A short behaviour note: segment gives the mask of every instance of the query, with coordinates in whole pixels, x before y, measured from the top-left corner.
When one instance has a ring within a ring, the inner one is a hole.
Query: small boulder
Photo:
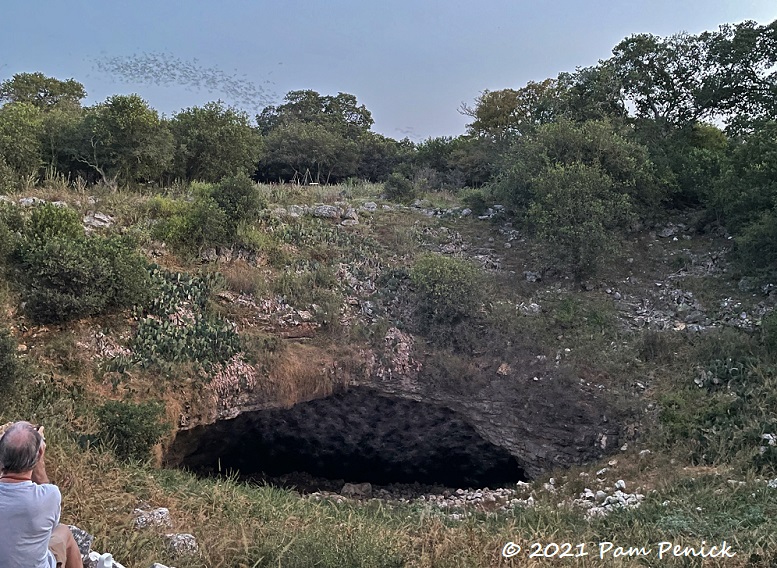
[[[362,483],[356,484],[350,483],[346,483],[343,487],[340,493],[342,496],[354,498],[368,498],[372,497],[372,487],[370,483]]]
[[[83,224],[88,228],[97,229],[110,227],[114,224],[114,220],[111,216],[98,212],[94,212],[83,217]]]
[[[355,209],[352,207],[347,207],[347,208],[344,214],[343,213],[343,218],[347,220],[354,220],[358,221],[358,216]]]
[[[337,219],[341,216],[341,212],[340,208],[330,205],[316,205],[312,212],[313,216],[321,218],[326,218]]]
[[[187,533],[178,533],[174,534],[166,534],[165,536],[169,550],[174,555],[179,557],[184,556],[190,556],[195,554],[199,551],[199,547],[195,537],[191,534]]]
[[[163,527],[167,528],[172,527],[172,522],[168,508],[161,507],[146,511],[141,509],[135,509],[134,512],[135,517],[134,526],[137,529],[142,529],[156,527]]]
[[[82,556],[86,556],[89,555],[94,536],[76,526],[70,525],[68,527],[72,534]]]
[[[28,207],[41,204],[46,203],[46,201],[42,199],[35,197],[27,197],[19,199],[19,204],[24,207]]]
[[[288,208],[288,215],[294,218],[297,218],[305,214],[305,208],[301,206],[297,205],[290,205]]]

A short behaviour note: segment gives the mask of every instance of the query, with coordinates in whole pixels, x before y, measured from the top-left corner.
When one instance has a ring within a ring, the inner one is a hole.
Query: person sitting
[[[83,568],[81,553],[67,525],[60,524],[61,493],[58,487],[50,483],[46,473],[44,457],[46,446],[42,433],[28,422],[16,422],[8,427],[0,439],[0,568]]]

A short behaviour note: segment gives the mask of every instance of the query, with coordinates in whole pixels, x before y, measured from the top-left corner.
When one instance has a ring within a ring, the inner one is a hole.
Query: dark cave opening
[[[486,441],[470,426],[449,409],[406,399],[381,395],[369,389],[352,389],[328,397],[298,404],[288,409],[275,409],[244,413],[234,419],[179,432],[168,454],[179,465],[204,475],[235,471],[244,477],[271,478],[302,471],[309,476],[356,483],[367,482],[374,484],[413,483],[451,487],[497,487],[526,480],[526,475],[517,460],[504,449]]]

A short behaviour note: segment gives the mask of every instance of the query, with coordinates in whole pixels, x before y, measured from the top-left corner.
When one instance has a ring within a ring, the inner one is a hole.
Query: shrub
[[[79,213],[68,207],[58,207],[50,203],[47,203],[34,207],[26,224],[24,234],[27,239],[42,241],[58,237],[76,239],[84,235],[84,231]]]
[[[17,174],[7,162],[4,157],[0,154],[0,195],[10,193],[16,189],[19,185],[19,180]]]
[[[17,233],[22,226],[23,222],[18,208],[2,202],[0,202],[0,275],[10,253],[14,250]]]
[[[136,252],[134,243],[123,237],[80,236],[76,238],[57,235],[45,240],[24,238],[15,257],[15,263],[22,286],[22,296],[26,303],[26,310],[33,319],[42,323],[55,323],[125,308],[145,301],[150,291],[145,260]]]
[[[256,219],[259,213],[265,206],[255,183],[245,174],[226,178],[219,182],[212,191],[211,196],[216,205],[224,212],[229,223],[230,232],[233,237],[238,224],[242,221],[251,221]]]
[[[211,198],[202,197],[192,202],[184,205],[176,212],[155,227],[154,236],[173,246],[188,250],[198,250],[208,246],[218,246],[227,244],[230,236],[229,229],[229,221],[226,215]]]
[[[568,264],[578,277],[588,276],[596,272],[598,266],[607,254],[615,250],[617,243],[616,229],[623,228],[634,214],[628,196],[614,191],[613,180],[601,170],[582,164],[574,164],[570,166],[557,166],[550,168],[535,180],[536,197],[529,209],[528,218],[538,236],[554,245],[554,251],[561,263]]]
[[[739,235],[735,238],[736,246],[734,257],[742,270],[747,274],[756,274],[768,277],[773,277],[775,273],[775,265],[777,265],[777,210],[773,209],[762,213],[759,218],[744,227]]]
[[[461,199],[465,206],[472,210],[475,215],[483,215],[488,208],[488,205],[483,191],[478,189],[473,189],[462,193]]]
[[[100,422],[99,439],[104,443],[111,446],[119,459],[126,460],[148,460],[151,456],[151,449],[170,431],[170,426],[162,421],[165,407],[158,403],[145,403],[137,404],[129,402],[109,401],[97,409],[97,416]]]
[[[398,172],[394,172],[384,184],[384,194],[388,200],[404,203],[410,202],[417,197],[417,192],[413,182]]]
[[[436,254],[424,254],[417,260],[410,273],[410,277],[417,293],[417,306],[422,325],[428,328],[432,324],[454,324],[470,316],[478,311],[482,299],[481,280],[478,270],[472,265],[465,261]]]

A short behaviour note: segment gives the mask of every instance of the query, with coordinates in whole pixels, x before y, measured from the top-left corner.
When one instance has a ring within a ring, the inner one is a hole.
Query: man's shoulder
[[[61,501],[61,494],[60,490],[57,485],[49,483],[43,484],[36,484],[36,492],[44,498],[56,499],[57,501]]]

